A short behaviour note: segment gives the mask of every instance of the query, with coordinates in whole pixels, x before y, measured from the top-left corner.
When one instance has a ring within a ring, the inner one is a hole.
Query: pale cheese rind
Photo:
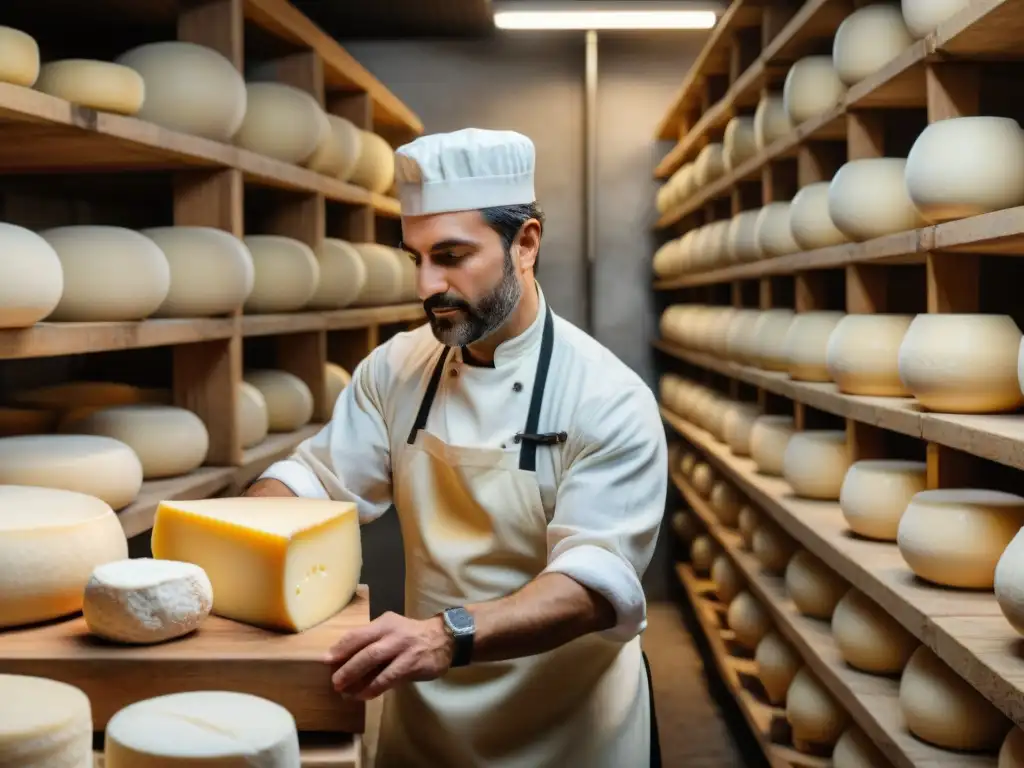
[[[90,701],[84,692],[69,684],[45,678],[31,676],[0,674],[0,766],[15,768],[91,768],[93,761],[93,725]]]

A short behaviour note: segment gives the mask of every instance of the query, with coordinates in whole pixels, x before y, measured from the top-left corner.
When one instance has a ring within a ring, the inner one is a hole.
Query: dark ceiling
[[[366,38],[452,37],[475,37],[488,35],[493,29],[493,15],[489,0],[292,0],[292,2],[329,34],[339,40]]]

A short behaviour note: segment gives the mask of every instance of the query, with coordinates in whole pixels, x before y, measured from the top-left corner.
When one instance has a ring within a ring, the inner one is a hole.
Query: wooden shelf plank
[[[854,9],[854,4],[849,0],[806,0],[801,7],[764,51],[762,57],[768,63],[790,63],[812,52],[823,41],[830,41],[841,23]]]
[[[422,304],[416,303],[356,308],[321,312],[295,313],[288,313],[265,315],[243,315],[241,320],[243,336],[273,335],[318,330],[337,330],[366,327],[372,325],[411,322],[425,317]]]

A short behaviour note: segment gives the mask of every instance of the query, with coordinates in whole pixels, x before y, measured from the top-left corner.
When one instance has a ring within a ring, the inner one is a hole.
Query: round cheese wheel
[[[54,321],[137,321],[150,316],[162,303],[170,290],[170,269],[166,256],[150,238],[129,229],[109,226],[78,225],[54,228],[39,232],[59,256],[63,273],[63,291],[57,306],[47,319]]]
[[[734,403],[728,407],[723,417],[723,430],[725,441],[729,446],[731,452],[737,456],[748,456],[750,452],[750,439],[754,423],[762,414],[760,407],[753,403]]]
[[[683,512],[677,512],[672,516],[671,523],[674,532],[683,542],[692,542],[699,533],[700,528],[698,526],[693,515]]]
[[[890,3],[875,3],[859,9],[846,17],[837,29],[833,41],[833,61],[840,79],[848,85],[853,85],[879,70],[906,50],[914,41],[898,6]]]
[[[81,381],[45,386],[17,392],[12,395],[13,402],[35,408],[44,409],[63,414],[85,408],[93,408],[140,403],[148,401],[148,393],[141,388],[118,382]]]
[[[366,272],[366,280],[353,306],[378,306],[398,303],[402,299],[404,284],[404,272],[401,260],[394,249],[387,246],[371,243],[353,243],[363,261]]]
[[[719,481],[714,484],[710,494],[709,501],[712,510],[722,525],[733,528],[738,525],[738,516],[743,504],[743,497],[732,485],[725,481]]]
[[[133,450],[126,444],[110,437],[91,435],[32,435],[0,438],[0,484],[26,485],[68,490],[97,497],[115,509],[120,510],[135,500],[142,485],[143,473],[141,462]]]
[[[899,523],[897,541],[901,554],[909,567],[920,578],[944,586],[977,589],[993,589],[995,568],[1003,552],[1024,524],[1024,497],[999,491],[967,489],[944,489],[919,492],[911,500]]]
[[[1023,335],[1011,316],[1003,315],[925,313],[917,315],[910,325],[899,348],[898,365],[901,382],[924,408],[934,411],[953,413],[995,413],[1016,410],[1024,401],[1018,377],[1018,355]]]
[[[736,116],[731,119],[726,126],[723,138],[723,163],[726,171],[731,172],[758,153],[753,116]]]
[[[95,566],[128,557],[127,541],[119,520],[109,505],[96,497],[64,490],[13,485],[0,485],[0,628],[47,621],[80,611],[83,603],[83,591]],[[7,721],[0,717],[0,736]],[[0,738],[0,759],[4,753]]]
[[[790,326],[783,343],[788,373],[795,380],[819,382],[826,382],[830,380],[827,364],[827,350],[829,339],[833,331],[846,313],[838,311],[810,311],[796,314]]]
[[[102,435],[116,439],[130,447],[142,463],[144,480],[150,480],[178,476],[197,469],[205,461],[209,447],[209,435],[206,426],[198,416],[187,409],[171,406],[142,404],[116,406],[94,410],[78,418],[71,418],[62,423],[60,431],[71,434]]]
[[[700,574],[708,572],[712,565],[714,560],[720,552],[720,548],[715,541],[705,534],[696,537],[691,544],[690,554],[690,558],[693,569]]]
[[[93,765],[93,720],[89,697],[79,688],[49,678],[4,674],[0,674],[0,764],[11,766],[43,767],[52,766],[74,766],[81,767]],[[4,43],[0,39],[0,51]]]
[[[759,260],[763,255],[759,245],[757,226],[761,209],[758,208],[742,212],[731,219],[729,225],[727,234],[726,259],[729,263],[735,263]]]
[[[744,583],[743,578],[730,558],[723,554],[719,554],[713,562],[711,570],[711,579],[715,583],[718,599],[727,605],[742,591]]]
[[[267,82],[248,82],[246,86],[246,107],[244,119],[233,140],[237,146],[287,163],[300,164],[306,162],[329,135],[331,128],[326,115],[315,98],[299,88],[281,83]]]
[[[899,704],[908,730],[921,740],[944,749],[995,752],[1000,748],[1010,728],[1010,723],[1001,712],[966,681],[951,669],[925,646],[920,646],[912,656],[902,674],[899,692]]]
[[[910,315],[864,314],[849,314],[839,321],[829,338],[826,353],[826,360],[829,376],[843,393],[855,395],[901,397],[909,394],[900,377],[899,358],[902,341],[914,318]]]
[[[852,240],[863,241],[898,232],[915,229],[926,224],[910,199],[904,179],[906,162],[904,158],[883,157],[857,160],[846,163],[837,171],[829,186],[828,199],[829,216],[836,227]]]
[[[367,271],[361,255],[352,244],[343,240],[326,237],[317,247],[314,252],[319,264],[319,275],[316,289],[307,306],[312,309],[340,309],[348,307],[357,299],[367,280]]]
[[[306,244],[293,238],[274,235],[250,235],[245,237],[244,241],[252,256],[254,268],[254,281],[253,288],[244,304],[244,312],[249,313],[276,313],[297,311],[304,308],[315,294],[320,278],[320,265],[312,249]]]
[[[794,128],[781,93],[765,93],[755,109],[754,122],[755,141],[758,151],[763,151],[774,142],[788,137]]]
[[[770,703],[776,706],[782,705],[785,701],[787,692],[794,678],[803,665],[802,657],[777,632],[771,631],[764,636],[757,646],[754,657],[758,667],[758,677],[764,688]]]
[[[783,574],[791,558],[799,549],[799,545],[786,533],[773,522],[767,519],[762,519],[755,529],[751,539],[751,548],[754,555],[765,571],[774,574]]]
[[[236,410],[236,418],[239,430],[239,439],[243,449],[248,449],[260,443],[267,437],[269,430],[269,415],[267,403],[261,391],[251,384],[245,381],[239,381],[238,388]]]
[[[726,340],[726,355],[735,362],[743,364],[749,364],[754,354],[751,344],[754,329],[760,319],[761,310],[740,310],[736,314],[728,329]]]
[[[770,617],[758,600],[749,591],[743,591],[730,602],[727,612],[727,625],[733,630],[736,641],[741,647],[753,652],[764,637],[772,628],[772,623]]]
[[[143,766],[166,766],[197,762],[209,764],[242,765],[247,763],[267,768],[289,768],[300,765],[300,751],[296,721],[287,709],[271,701],[248,694],[224,691],[190,691],[151,698],[136,702],[118,711],[107,724],[104,753],[105,768],[139,768]]]
[[[836,743],[832,756],[832,768],[889,768],[890,764],[878,748],[857,726],[849,725]]]
[[[267,407],[270,432],[293,432],[310,422],[313,415],[314,407],[313,395],[308,385],[296,375],[285,370],[248,370],[244,375],[244,380],[258,389],[264,397]]]
[[[326,394],[328,402],[333,406],[343,391],[351,382],[351,375],[345,369],[338,365],[328,362],[325,366],[325,372]]]
[[[141,75],[130,67],[110,62],[84,59],[68,59],[46,63],[42,67],[34,88],[42,92],[91,109],[127,115],[136,115],[142,107],[145,97],[145,84]]]
[[[790,225],[791,211],[791,202],[773,202],[761,208],[755,225],[757,246],[763,257],[775,257],[782,256],[800,251],[801,247],[793,237]]]
[[[790,68],[785,79],[783,93],[784,106],[792,123],[797,126],[807,120],[826,114],[840,103],[846,91],[846,87],[840,79],[830,55],[813,55],[799,59]]]
[[[791,726],[794,745],[798,750],[810,747],[831,747],[836,743],[849,723],[849,716],[807,667],[803,667],[794,677],[786,696],[786,717]]]
[[[396,248],[391,249],[395,254],[397,259],[402,268],[403,279],[399,300],[403,302],[416,302],[418,299],[418,271],[415,262],[406,251]]]
[[[802,614],[819,619],[830,619],[838,603],[850,588],[847,582],[823,563],[820,559],[803,550],[794,554],[787,565],[785,572],[785,581],[786,589],[795,606]]]
[[[1024,730],[1018,727],[1013,727],[1007,735],[999,751],[997,768],[1024,768]]]
[[[697,462],[697,456],[692,453],[686,453],[680,461],[680,470],[685,478],[690,478]]]
[[[994,575],[994,590],[997,601],[1003,614],[1009,622],[1019,633],[1024,634],[1024,569],[1022,569],[1022,553],[1024,553],[1024,539],[1018,531],[999,558]]]
[[[787,334],[797,314],[793,310],[778,308],[763,311],[753,330],[753,337],[750,343],[753,353],[751,362],[761,369],[784,371],[788,364],[785,343]]]
[[[247,92],[243,77],[230,60],[209,47],[186,42],[166,41],[141,45],[128,51],[117,58],[116,63],[130,67],[141,75],[145,83],[145,100],[136,117],[175,130],[223,142],[230,141],[242,124],[247,108]]]
[[[243,241],[226,231],[211,227],[171,226],[143,229],[141,233],[155,242],[166,257],[170,270],[170,288],[164,300],[154,313],[153,317],[208,317],[230,313],[241,307],[253,290],[255,278],[255,269],[252,255]]]
[[[358,129],[351,121],[337,115],[325,114],[330,130],[321,136],[321,141],[317,148],[305,163],[309,169],[344,180],[351,174],[356,165],[361,148],[361,137]]]
[[[50,243],[32,231],[12,224],[0,223],[0,306],[0,328],[21,328],[28,327],[45,318],[57,307],[63,293],[64,285],[63,269],[60,258]],[[3,51],[3,35],[0,27],[0,51]]]
[[[664,279],[675,275],[680,272],[679,265],[679,260],[680,252],[679,247],[680,241],[676,238],[661,245],[654,255],[652,262],[652,270],[657,277]]]
[[[395,156],[393,148],[384,138],[370,131],[361,130],[360,154],[351,174],[347,180],[351,183],[379,194],[385,193],[393,186],[395,170]]]
[[[26,87],[32,87],[38,78],[40,70],[40,53],[38,44],[32,36],[20,30],[0,25],[0,82],[5,82]]]
[[[783,459],[782,477],[788,482],[796,496],[806,498],[822,500],[838,500],[844,478],[850,465],[845,430],[810,430],[795,433],[787,444]]]
[[[856,534],[871,539],[896,542],[899,522],[913,496],[927,488],[925,462],[896,460],[862,460],[851,465],[843,480],[839,498],[840,509],[851,530]]]
[[[6,407],[0,406],[0,437],[5,437],[34,434],[41,434],[51,431],[55,424],[55,414],[45,410]]]
[[[802,187],[793,198],[790,205],[790,231],[794,240],[802,250],[813,250],[842,244],[848,240],[845,234],[836,227],[829,212],[829,196],[830,182],[817,182]]]
[[[977,215],[1024,204],[1024,133],[1015,119],[993,116],[974,116],[940,120],[927,126],[917,139],[907,157],[906,172],[906,187],[911,200],[926,222],[936,223]]]
[[[901,10],[905,23],[910,33],[916,38],[923,38],[931,32],[940,24],[947,21],[969,5],[972,0],[901,0]]]
[[[855,588],[850,588],[834,608],[831,621],[832,634],[840,654],[849,665],[863,672],[882,675],[900,674],[919,644],[916,638],[883,609],[869,598]]]
[[[694,163],[694,176],[697,187],[702,187],[707,185],[724,175],[725,170],[722,143],[710,143],[701,150]]]
[[[795,432],[795,423],[792,417],[784,415],[766,415],[756,419],[751,431],[750,446],[750,454],[760,472],[767,475],[781,476],[783,472],[785,452],[789,441]]]
[[[694,467],[691,477],[691,483],[695,491],[703,498],[708,498],[714,485],[715,480],[715,476],[713,471],[708,464],[701,462]]]
[[[738,519],[738,528],[741,538],[742,544],[742,548],[748,550],[752,550],[754,533],[759,525],[759,520],[758,515],[754,508],[749,505],[744,505],[740,511]]]

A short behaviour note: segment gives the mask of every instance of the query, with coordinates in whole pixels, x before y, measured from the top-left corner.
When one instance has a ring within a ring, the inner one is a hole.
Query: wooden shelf
[[[742,548],[739,533],[720,524],[708,504],[689,485],[675,467],[671,473],[673,481],[693,511],[743,575],[750,590],[769,611],[777,629],[793,646],[816,676],[830,691],[840,705],[892,763],[895,768],[913,768],[924,765],[934,768],[996,768],[997,761],[994,756],[958,753],[940,749],[920,741],[907,730],[899,706],[899,680],[892,677],[862,673],[846,664],[831,634],[830,623],[801,615],[787,594],[784,579],[764,572],[754,556]]]
[[[1003,616],[993,593],[956,590],[930,585],[912,575],[894,543],[870,541],[851,534],[837,503],[795,498],[785,480],[760,474],[750,459],[735,457],[711,435],[664,408],[663,419],[766,514],[809,551],[822,560],[848,582],[876,602],[1013,721],[1024,727],[1024,675],[1020,675],[1021,638]]]
[[[416,303],[406,304],[359,308],[322,312],[296,313],[276,315],[243,315],[241,319],[242,334],[247,337],[307,331],[352,329],[375,325],[409,322],[425,318],[422,304]]]

